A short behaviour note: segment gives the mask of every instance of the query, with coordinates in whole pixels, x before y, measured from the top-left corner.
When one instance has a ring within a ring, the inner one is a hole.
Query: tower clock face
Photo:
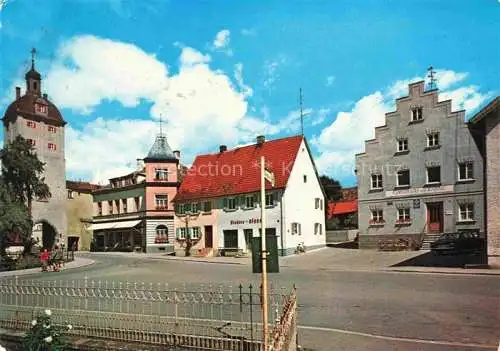
[[[35,105],[35,109],[36,113],[48,114],[48,106],[46,105],[36,103]]]

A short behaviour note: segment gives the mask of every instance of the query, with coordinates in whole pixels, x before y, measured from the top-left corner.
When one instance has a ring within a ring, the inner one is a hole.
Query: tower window
[[[33,139],[27,139],[28,142],[33,146],[37,145],[36,144],[35,140]]]
[[[52,133],[56,133],[57,132],[57,128],[53,126],[48,126],[48,131]]]
[[[36,128],[36,122],[32,121],[27,121],[26,126],[27,124],[27,127],[35,129],[33,128]]]
[[[411,110],[411,119],[413,122],[418,121],[424,120],[423,119],[423,111],[421,107],[416,107]]]
[[[33,89],[36,90],[38,89],[38,84],[35,80],[33,83]]]
[[[57,149],[56,144],[52,143],[48,143],[48,149],[52,151],[56,151]]]

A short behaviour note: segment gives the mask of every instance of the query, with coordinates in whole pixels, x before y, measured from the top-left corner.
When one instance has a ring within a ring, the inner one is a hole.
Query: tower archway
[[[41,220],[34,224],[32,236],[41,248],[50,250],[53,249],[57,242],[57,231],[54,226],[45,220]]]

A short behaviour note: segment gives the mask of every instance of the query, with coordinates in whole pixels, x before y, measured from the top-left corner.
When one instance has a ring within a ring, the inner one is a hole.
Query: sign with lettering
[[[230,225],[248,224],[257,224],[261,223],[261,219],[259,218],[251,218],[247,220],[232,220],[230,221]]]
[[[453,185],[445,185],[443,186],[430,187],[418,188],[402,189],[400,190],[386,191],[386,197],[397,197],[408,196],[423,195],[443,193],[449,192],[453,192],[454,188]]]

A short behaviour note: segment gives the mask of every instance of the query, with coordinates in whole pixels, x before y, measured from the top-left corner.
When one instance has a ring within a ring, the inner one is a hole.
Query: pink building
[[[174,231],[174,207],[171,201],[175,196],[180,182],[180,151],[172,151],[164,135],[159,134],[145,159],[138,159],[138,166],[137,170],[127,175],[110,179],[110,184],[93,192],[94,212],[93,222],[91,229],[94,233],[94,245],[97,250],[103,250],[157,252],[171,253],[174,249],[173,244],[175,238]]]

